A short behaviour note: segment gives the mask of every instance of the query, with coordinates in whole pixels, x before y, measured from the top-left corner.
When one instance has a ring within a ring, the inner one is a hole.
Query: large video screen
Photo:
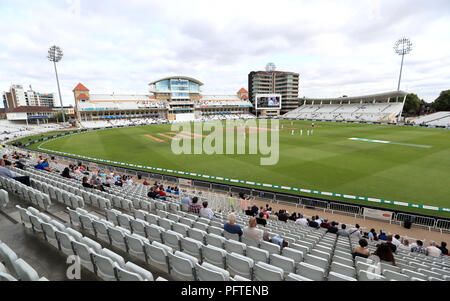
[[[256,95],[256,109],[260,110],[265,109],[281,109],[281,95],[279,94],[259,94],[261,95]]]

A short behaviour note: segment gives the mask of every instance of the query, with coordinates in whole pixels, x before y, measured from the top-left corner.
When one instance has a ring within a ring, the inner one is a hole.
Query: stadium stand
[[[410,121],[416,124],[421,125],[441,126],[446,127],[450,127],[450,112],[448,111],[441,111],[443,112],[439,112],[423,116],[416,118],[410,118]]]
[[[257,228],[267,233],[268,240],[255,241],[223,231],[223,226],[228,220],[228,213],[235,210],[236,225],[247,226],[252,217],[245,215],[242,208],[231,208],[216,193],[184,189],[175,189],[169,183],[164,196],[153,198],[147,197],[148,187],[122,176],[124,182],[123,186],[111,185],[102,189],[83,186],[80,175],[70,173],[79,179],[63,177],[59,174],[68,164],[51,162],[53,172],[32,168],[40,158],[29,157],[24,170],[10,167],[16,175],[29,176],[31,187],[9,178],[0,177],[0,188],[8,192],[8,206],[16,209],[24,227],[47,242],[49,246],[62,254],[79,256],[82,266],[100,279],[124,281],[133,280],[145,281],[180,280],[207,280],[226,281],[230,280],[277,281],[360,281],[387,280],[436,281],[450,280],[450,256],[433,257],[405,248],[397,248],[395,255],[396,266],[375,255],[365,258],[352,256],[353,247],[359,244],[359,237],[338,235],[328,232],[326,228],[314,228],[289,221],[285,222],[269,218],[265,227],[257,224]],[[18,268],[11,264],[12,260],[2,250],[1,258],[8,271],[21,280],[42,280],[23,262],[14,258]],[[216,216],[210,220],[188,211],[189,207],[182,205],[181,198],[198,196],[201,202],[207,199]],[[102,172],[86,169],[85,176],[94,180],[102,177]],[[371,255],[375,252],[380,241],[367,240]],[[55,218],[55,211],[64,218],[65,224]],[[25,208],[10,200],[19,200],[26,204]],[[112,177],[122,178],[113,173]],[[1,275],[8,280],[13,278]]]

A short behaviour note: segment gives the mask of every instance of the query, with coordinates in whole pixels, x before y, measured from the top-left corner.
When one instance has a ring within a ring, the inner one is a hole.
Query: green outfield
[[[184,155],[175,155],[171,149],[172,138],[174,134],[170,125],[155,125],[112,129],[89,132],[35,144],[31,148],[41,147],[45,149],[109,160],[181,171],[185,171],[234,179],[327,192],[446,208],[450,208],[450,130],[400,126],[321,122],[315,122],[314,134],[310,136],[305,135],[311,128],[311,122],[301,121],[280,121],[279,140],[279,162],[272,166],[260,166],[260,155]],[[274,190],[311,196],[343,200],[349,202],[449,217],[450,213],[416,208],[374,203],[362,200],[356,200],[277,189]],[[361,138],[352,141],[348,138]],[[303,129],[303,137],[299,134]]]

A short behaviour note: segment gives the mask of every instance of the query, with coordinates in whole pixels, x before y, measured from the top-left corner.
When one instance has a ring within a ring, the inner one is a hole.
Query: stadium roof
[[[73,91],[88,91],[90,90],[86,88],[83,84],[79,83],[78,84],[74,89]]]
[[[80,99],[89,99],[89,97],[85,94],[80,94],[80,96],[79,94],[77,98]]]
[[[245,88],[241,88],[238,92],[238,94],[241,93],[248,93],[248,92]]]
[[[8,112],[11,113],[27,113],[46,112],[53,112],[53,109],[48,107],[42,106],[19,106]]]
[[[348,101],[371,100],[376,99],[383,99],[399,97],[404,97],[409,93],[402,91],[394,91],[390,92],[387,92],[368,95],[360,96],[345,97],[329,98],[308,98],[306,97],[300,98],[305,100],[324,101],[339,101],[343,100]]]
[[[117,94],[91,94],[90,97],[90,101],[98,102],[99,101],[111,102],[116,101],[151,101],[155,99],[153,98],[152,98],[148,95],[137,95]]]
[[[196,83],[200,85],[201,86],[204,84],[198,80],[195,79],[190,77],[182,76],[172,76],[170,77],[166,77],[150,83],[148,84],[151,85],[156,84],[158,82],[166,80],[175,79],[183,79],[191,81]]]

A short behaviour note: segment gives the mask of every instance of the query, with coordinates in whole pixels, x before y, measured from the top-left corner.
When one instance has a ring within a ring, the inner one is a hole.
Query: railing
[[[330,202],[329,205],[329,211],[330,209],[333,214],[335,211],[343,213],[355,215],[355,218],[357,215],[361,215],[361,208],[360,206],[350,205],[347,204]]]
[[[398,213],[395,218],[395,221],[399,223],[400,224],[405,221],[408,220],[413,224],[411,225],[419,226],[427,228],[431,231],[431,228],[436,228],[436,219],[434,218],[403,213]]]
[[[436,223],[435,229],[436,227],[442,233],[444,231],[450,231],[450,220],[446,220],[438,219]]]

